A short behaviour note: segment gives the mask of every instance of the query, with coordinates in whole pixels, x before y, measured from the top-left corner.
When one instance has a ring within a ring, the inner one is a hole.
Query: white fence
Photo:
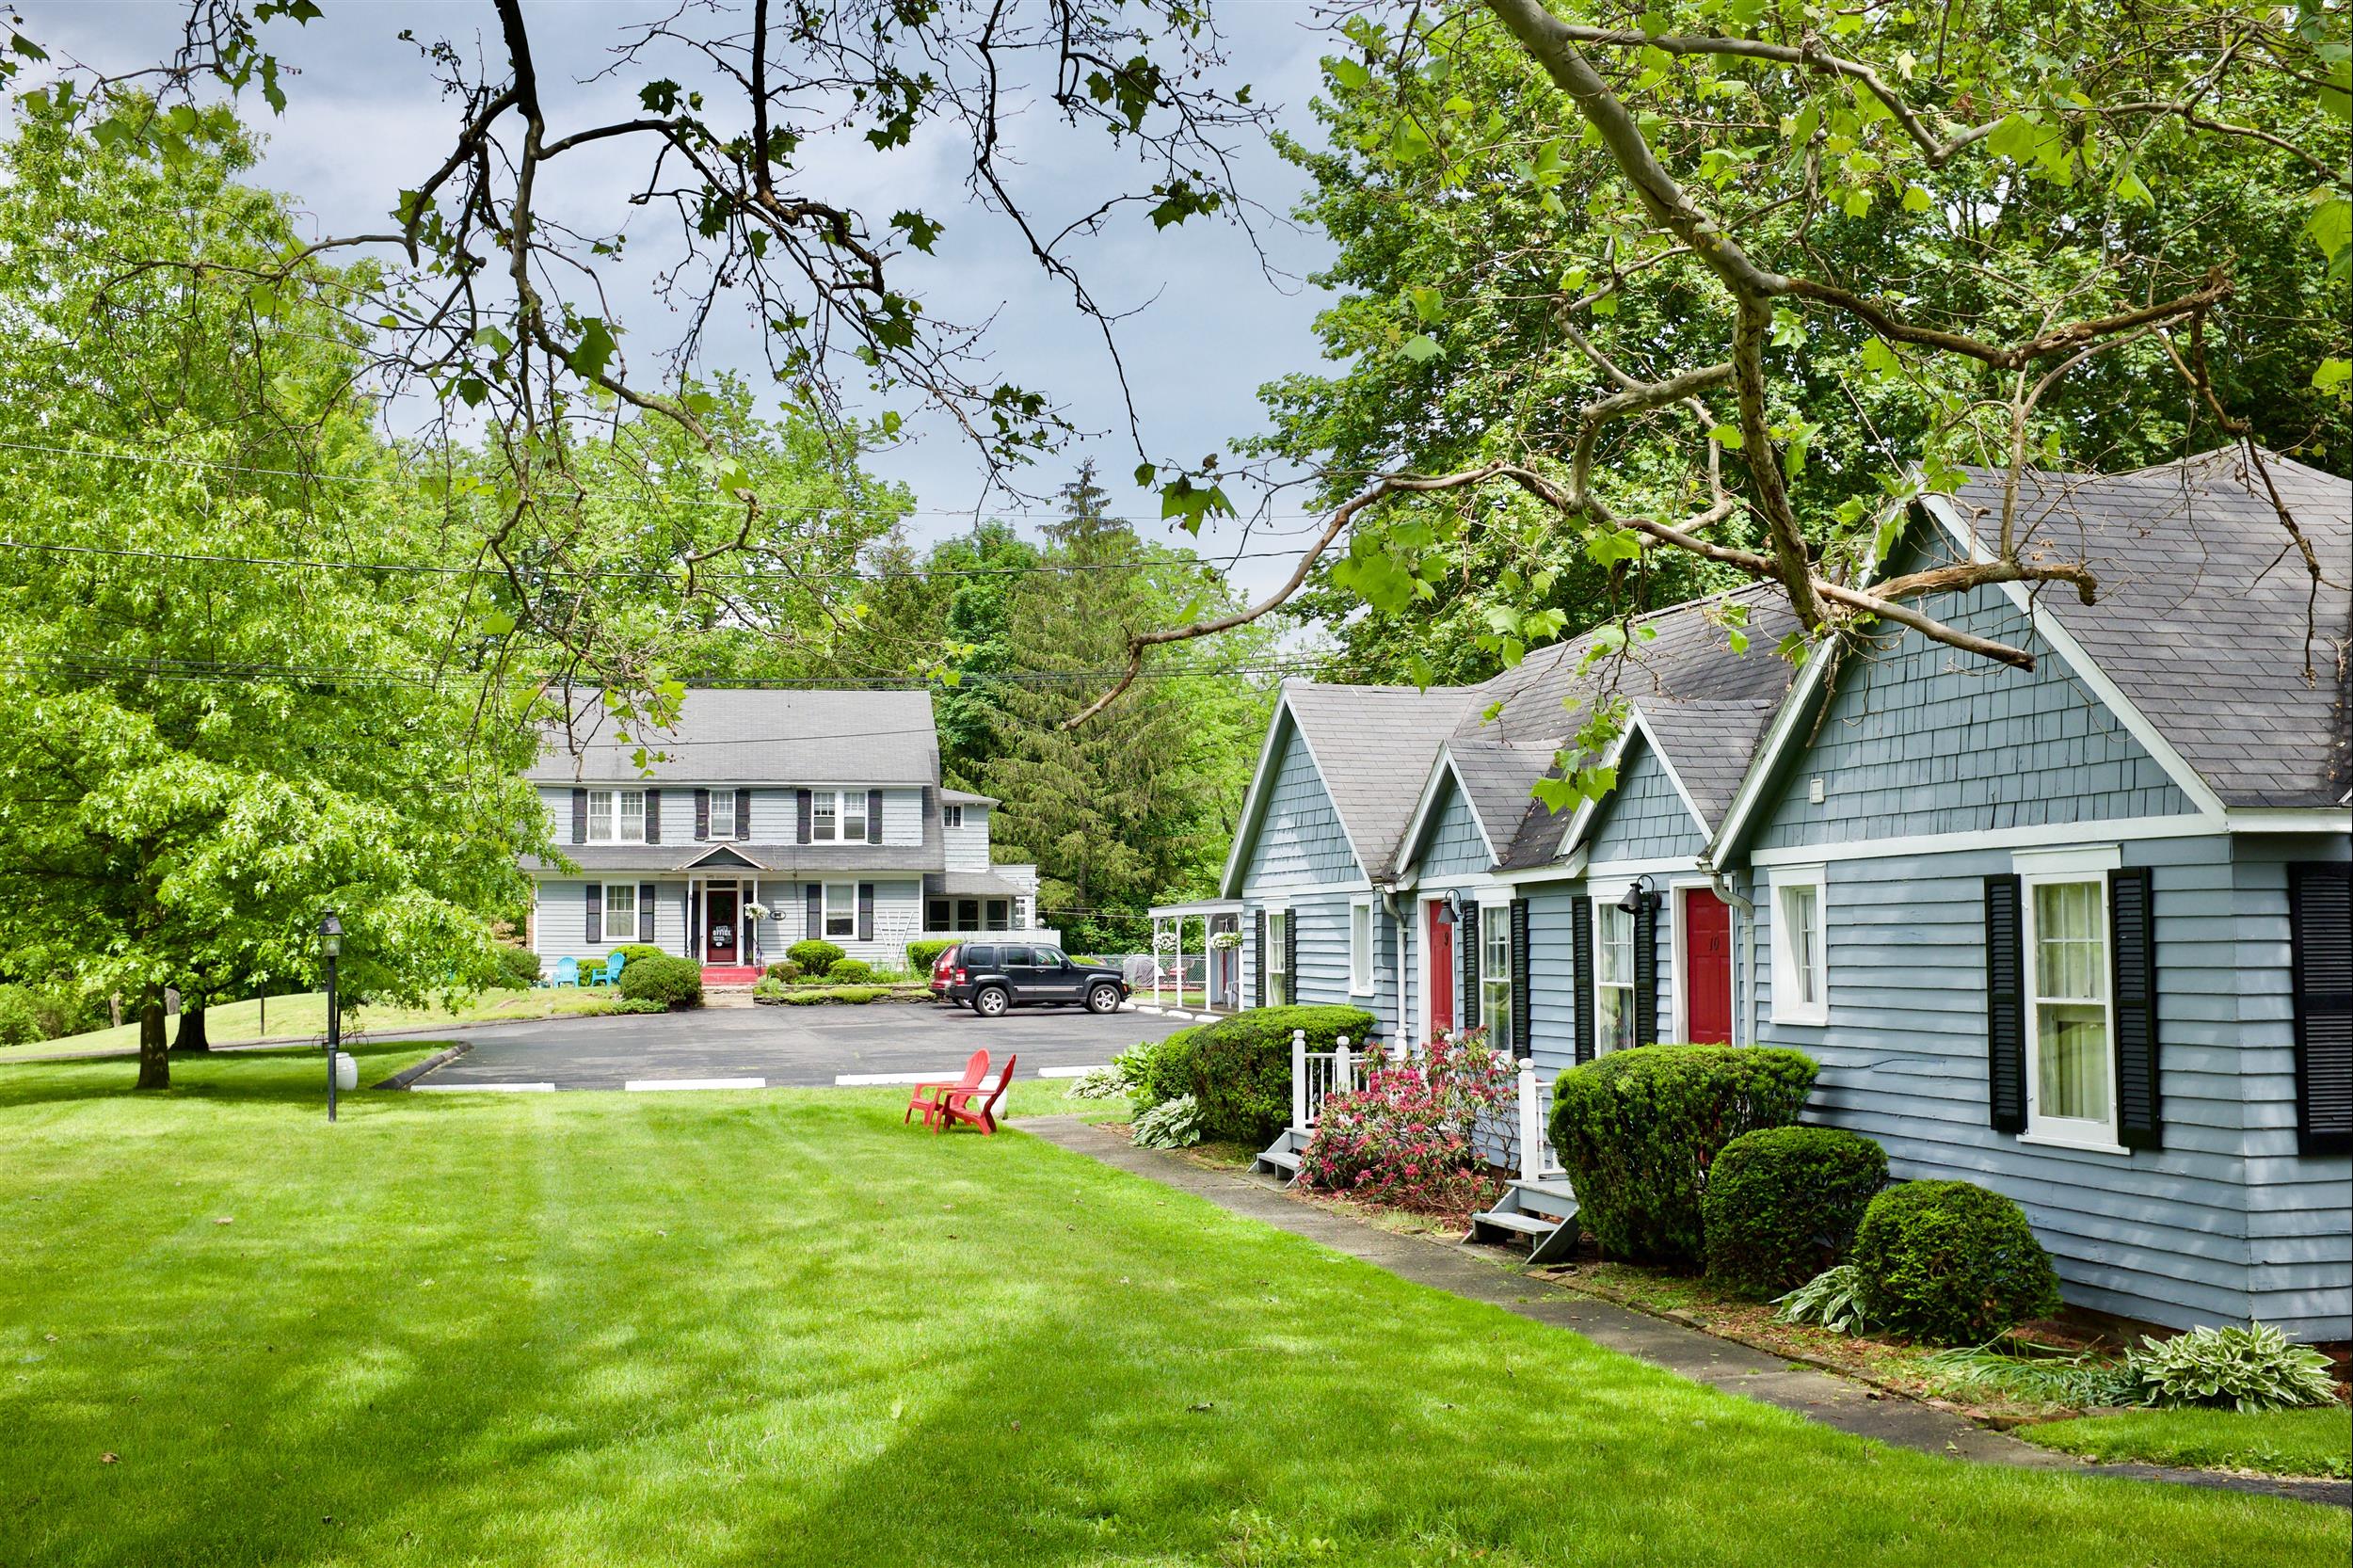
[[[1315,1126],[1324,1100],[1331,1095],[1352,1093],[1362,1086],[1365,1070],[1364,1058],[1353,1053],[1348,1037],[1339,1035],[1332,1051],[1308,1051],[1305,1030],[1294,1030],[1292,1039],[1292,1128],[1305,1133]]]
[[[1529,1181],[1558,1178],[1564,1173],[1546,1137],[1552,1091],[1529,1060],[1520,1063],[1514,1095],[1511,1102],[1481,1115],[1473,1134],[1474,1144],[1488,1163],[1515,1173],[1519,1179]]]

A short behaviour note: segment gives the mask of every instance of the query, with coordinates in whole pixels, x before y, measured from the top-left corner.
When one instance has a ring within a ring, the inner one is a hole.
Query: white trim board
[[[2023,849],[2222,835],[2227,830],[2224,821],[2201,816],[2098,820],[1999,830],[1910,836],[1755,850],[1747,858],[1749,865],[1763,868],[1930,854]]]

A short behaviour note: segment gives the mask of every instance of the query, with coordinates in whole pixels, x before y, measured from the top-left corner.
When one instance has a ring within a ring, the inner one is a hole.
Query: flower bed
[[[1493,1203],[1504,1188],[1503,1175],[1485,1162],[1474,1140],[1480,1116],[1502,1112],[1514,1094],[1515,1064],[1485,1044],[1483,1031],[1433,1044],[1423,1058],[1401,1065],[1374,1067],[1361,1091],[1327,1096],[1301,1163],[1300,1179],[1309,1189],[1415,1212],[1463,1218]]]

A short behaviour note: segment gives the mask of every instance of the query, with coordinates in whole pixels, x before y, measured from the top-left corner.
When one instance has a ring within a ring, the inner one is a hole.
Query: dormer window
[[[865,842],[869,840],[869,824],[867,819],[867,792],[863,791],[815,790],[811,798],[811,840],[817,842]]]
[[[594,789],[587,793],[587,841],[594,843],[644,843],[646,840],[646,792],[641,790],[617,791]]]

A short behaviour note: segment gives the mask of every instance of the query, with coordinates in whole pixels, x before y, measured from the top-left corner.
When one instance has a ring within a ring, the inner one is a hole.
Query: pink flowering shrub
[[[1433,1043],[1424,1058],[1399,1065],[1375,1064],[1360,1091],[1326,1097],[1302,1160],[1301,1179],[1311,1188],[1401,1208],[1435,1214],[1466,1215],[1492,1201],[1501,1188],[1501,1176],[1482,1160],[1473,1138],[1481,1112],[1501,1112],[1514,1095],[1515,1065],[1510,1057],[1488,1047],[1482,1030]]]

